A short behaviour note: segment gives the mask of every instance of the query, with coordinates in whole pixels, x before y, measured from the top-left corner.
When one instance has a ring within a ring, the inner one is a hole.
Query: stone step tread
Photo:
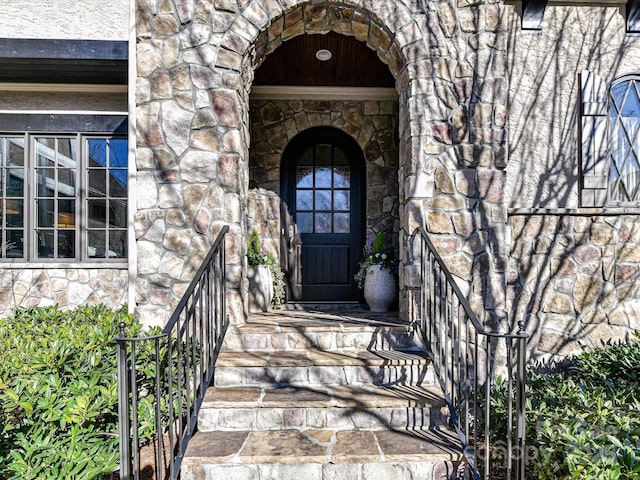
[[[408,386],[396,385],[392,386],[356,385],[316,386],[308,386],[268,388],[264,387],[211,387],[207,390],[201,409],[214,408],[239,409],[256,408],[401,408],[423,407],[427,408],[442,407],[447,405],[439,389],[436,385],[414,386]]]
[[[409,350],[378,350],[374,351],[360,350],[341,350],[327,351],[316,349],[297,351],[272,351],[233,352],[225,351],[221,352],[216,363],[216,367],[299,367],[322,366],[384,366],[423,365],[429,363],[428,355],[425,351]]]
[[[318,319],[301,321],[294,319],[288,319],[280,319],[279,323],[256,321],[250,321],[240,326],[234,326],[229,330],[233,334],[259,334],[292,333],[339,332],[348,333],[371,332],[410,332],[414,330],[413,326],[407,323],[398,323],[394,321],[348,320],[343,319],[337,320]]]
[[[445,430],[424,430],[410,431],[404,430],[362,431],[302,430],[291,429],[271,431],[226,431],[198,432],[189,443],[183,462],[184,466],[228,463],[233,464],[298,464],[311,463],[330,464],[382,463],[389,462],[417,462],[458,461],[462,459],[461,449],[455,433]]]

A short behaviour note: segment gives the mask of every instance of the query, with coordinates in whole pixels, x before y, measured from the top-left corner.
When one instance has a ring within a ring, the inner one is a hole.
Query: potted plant
[[[270,268],[267,261],[267,255],[263,254],[257,230],[253,229],[249,235],[247,256],[248,258],[248,268],[247,272],[249,283],[249,312],[253,313],[266,312],[271,304],[273,297],[273,279]]]
[[[364,297],[369,307],[372,312],[387,312],[395,299],[397,293],[395,275],[397,263],[393,249],[387,246],[387,240],[384,232],[378,232],[373,239],[366,244],[363,250],[363,257],[361,261],[359,270],[355,276],[359,288],[364,289]]]

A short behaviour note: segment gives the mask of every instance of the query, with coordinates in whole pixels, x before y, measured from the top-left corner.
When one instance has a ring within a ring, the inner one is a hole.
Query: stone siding
[[[531,336],[530,345],[534,358],[548,359],[555,355],[567,355],[579,352],[582,345],[589,347],[599,346],[606,341],[616,341],[632,338],[634,331],[640,330],[640,217],[628,215],[617,216],[519,215],[509,218],[513,237],[509,270],[509,300],[515,321],[524,321]]]
[[[248,229],[256,227],[268,251],[279,257],[280,231],[280,167],[283,150],[294,136],[308,128],[320,126],[331,126],[347,132],[357,141],[365,155],[366,167],[366,230],[373,233],[384,231],[397,241],[400,225],[398,191],[397,102],[387,101],[371,101],[353,102],[337,101],[282,100],[278,101],[257,101],[251,103],[251,143],[249,170],[249,184],[251,188],[249,192]]]
[[[89,268],[0,268],[0,318],[9,315],[14,307],[27,307],[57,305],[64,309],[87,305],[103,304],[114,309],[119,307],[127,302],[128,282],[128,271],[126,267],[122,269]]]
[[[506,221],[503,202],[506,132],[506,16],[500,2],[450,2],[446,0],[418,3],[411,0],[370,2],[366,0],[325,1],[265,0],[199,2],[139,0],[137,26],[137,109],[138,131],[137,160],[139,189],[136,228],[138,258],[137,315],[159,318],[167,312],[150,301],[152,289],[161,288],[168,292],[168,305],[172,306],[222,222],[231,225],[228,258],[231,274],[228,282],[232,322],[244,322],[246,220],[250,203],[248,194],[250,137],[249,94],[254,71],[281,43],[301,34],[316,34],[334,31],[367,43],[394,75],[399,96],[398,119],[399,247],[404,266],[400,271],[401,315],[407,317],[406,293],[417,281],[408,250],[409,238],[416,226],[425,226],[443,242],[463,248],[445,259],[456,263],[455,274],[472,285],[471,295],[486,316],[504,318],[505,261],[504,236]]]
[[[58,39],[125,40],[129,38],[129,0],[111,0],[107,2],[100,0],[29,0],[25,2],[14,0],[0,1],[0,17],[3,23],[1,34],[3,38]]]

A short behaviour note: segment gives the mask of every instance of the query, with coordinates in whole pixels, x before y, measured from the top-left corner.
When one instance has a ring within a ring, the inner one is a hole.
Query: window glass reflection
[[[315,213],[315,221],[314,225],[316,233],[331,233],[332,229],[331,218],[331,213]]]
[[[334,193],[334,210],[341,211],[346,211],[350,210],[350,190],[336,190],[332,193]]]
[[[313,213],[297,213],[297,225],[299,233],[313,233]]]
[[[315,209],[316,211],[320,210],[329,211],[332,209],[331,190],[315,190]]]
[[[332,184],[332,168],[327,168],[321,167],[323,168],[315,168],[315,188],[331,188]]]
[[[297,210],[313,210],[313,190],[298,190],[296,198],[296,206]]]
[[[350,233],[350,213],[335,213],[333,217],[334,217],[334,233]]]
[[[296,188],[313,188],[313,167],[298,167],[296,174]]]

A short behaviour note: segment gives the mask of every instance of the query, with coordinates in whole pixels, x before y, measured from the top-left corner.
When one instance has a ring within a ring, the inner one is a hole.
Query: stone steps
[[[460,454],[456,447],[456,436],[450,431],[347,431],[283,429],[278,431],[201,432],[193,438],[189,445],[188,454],[183,461],[183,480],[220,479],[318,480],[341,479],[368,480],[447,479],[454,478],[460,463]]]
[[[447,428],[448,411],[438,389],[434,387],[385,387],[341,385],[337,386],[315,386],[270,388],[244,387],[210,388],[202,404],[198,425],[199,431],[226,430],[276,430],[283,427],[300,429],[369,430],[396,429],[436,429]]]
[[[433,384],[434,376],[429,359],[424,351],[400,351],[396,350],[366,351],[347,350],[325,351],[310,348],[304,351],[250,352],[222,352],[218,358],[214,378],[214,386],[263,386],[350,385],[411,385]]]
[[[439,390],[434,384],[434,374],[428,355],[411,327],[398,321],[396,317],[350,309],[346,311],[309,312],[296,310],[252,316],[247,324],[229,330],[216,364],[213,386],[209,388],[200,410],[197,432],[191,440],[182,464],[181,475],[182,480],[338,480],[440,480],[457,478],[463,455],[456,437],[448,428],[448,410]]]

